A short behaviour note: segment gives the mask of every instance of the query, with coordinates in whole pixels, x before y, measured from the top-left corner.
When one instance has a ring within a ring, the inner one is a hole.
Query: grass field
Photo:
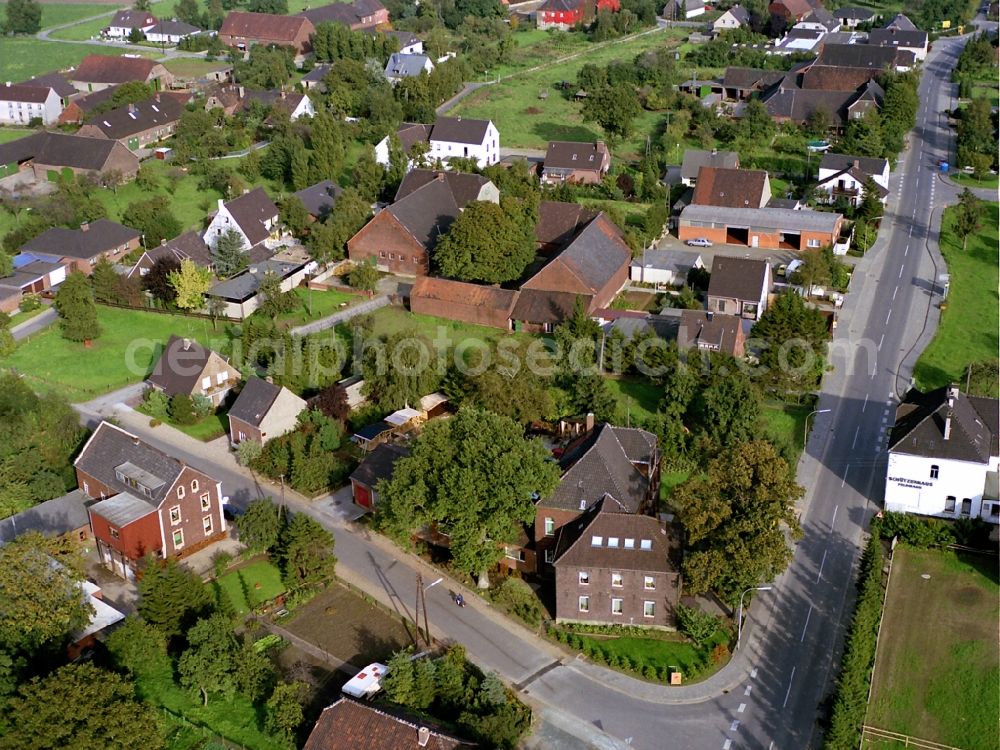
[[[205,442],[218,438],[228,431],[229,423],[227,410],[221,410],[210,414],[192,425],[182,425],[172,424],[173,427],[198,440]]]
[[[660,637],[642,637],[626,636],[615,638],[596,638],[591,636],[581,635],[582,640],[602,650],[608,656],[613,654],[619,657],[627,657],[632,664],[652,667],[658,671],[662,668],[680,671],[685,678],[689,679],[696,675],[701,675],[710,667],[708,653],[714,645],[727,643],[729,639],[728,633],[720,629],[708,646],[703,648],[685,640]]]
[[[245,615],[255,606],[271,600],[284,593],[285,587],[282,582],[278,568],[272,563],[266,560],[257,560],[229,572],[218,579],[216,583],[232,604],[237,614]]]
[[[31,134],[36,131],[26,129],[12,128],[5,127],[0,129],[0,144],[16,140]]]
[[[962,187],[990,189],[997,189],[1000,184],[1000,178],[993,176],[983,180],[978,180],[970,174],[958,172],[950,175],[951,180]]]
[[[941,233],[941,250],[947,263],[951,281],[946,309],[942,311],[941,322],[935,337],[916,363],[914,374],[919,386],[926,390],[961,381],[967,363],[996,358],[999,345],[997,323],[1000,313],[998,298],[998,218],[1000,214],[1000,204],[990,203],[983,219],[983,228],[974,236],[969,237],[967,250],[963,251],[961,238],[953,230],[953,210],[946,210]]]
[[[144,379],[171,334],[188,337],[217,350],[228,345],[223,330],[213,331],[211,321],[204,319],[98,306],[98,317],[104,332],[93,343],[91,348],[62,338],[57,324],[38,333],[18,345],[14,353],[0,361],[0,367],[14,368],[37,390],[56,388],[71,401],[83,401]]]
[[[433,342],[439,335],[443,335],[449,346],[454,346],[464,340],[476,340],[486,342],[494,342],[512,335],[499,329],[481,326],[424,315],[412,314],[398,307],[388,306],[376,310],[371,316],[374,323],[373,332],[374,336],[387,336],[402,331],[415,331],[427,337]],[[531,334],[513,334],[528,338]]]
[[[42,3],[41,27],[43,30],[62,25],[100,14],[110,14],[118,5],[83,3]],[[0,15],[6,16],[7,2],[0,2]]]
[[[150,50],[142,51],[122,49],[98,45],[72,44],[63,44],[56,41],[42,41],[32,38],[0,38],[0,80],[20,81],[36,75],[77,65],[87,55],[96,53],[108,55],[139,54],[149,57],[156,57],[161,53]]]
[[[544,149],[549,140],[591,141],[602,137],[600,129],[595,123],[584,123],[580,111],[580,104],[573,99],[577,74],[585,63],[603,65],[614,60],[630,60],[640,53],[671,42],[678,43],[683,30],[670,30],[650,34],[625,42],[609,45],[569,61],[528,73],[476,91],[465,99],[448,114],[492,119],[502,133],[505,146]],[[638,156],[642,151],[646,138],[664,117],[663,113],[643,112],[634,120],[631,136],[624,142],[613,146],[612,150],[616,157],[629,158]],[[562,91],[555,87],[563,80],[575,83],[570,90]],[[538,98],[541,91],[549,92],[546,100]]]
[[[527,28],[523,30],[519,30],[512,36],[517,45],[511,54],[509,62],[489,71],[489,76],[483,75],[483,80],[491,79],[495,80],[497,76],[504,76],[586,50],[594,45],[585,34]]]
[[[291,293],[297,297],[297,304],[294,310],[275,319],[275,323],[281,328],[295,327],[332,314],[345,307],[361,301],[362,296],[337,290],[317,291],[312,291],[302,288],[296,288]]]
[[[806,419],[812,410],[812,406],[803,406],[773,402],[764,402],[761,411],[761,420],[764,432],[764,436],[777,446],[787,445],[792,447],[796,459],[805,447],[803,442]]]
[[[867,725],[970,750],[996,750],[1000,745],[997,732],[1000,715],[996,698],[1000,691],[999,652],[996,635],[998,612],[997,558],[987,555],[962,555],[949,551],[916,550],[900,546],[895,550],[886,599],[867,719]],[[866,748],[903,747],[902,743],[866,742]]]
[[[641,421],[651,418],[656,411],[662,398],[662,388],[657,385],[646,380],[637,380],[621,378],[617,379],[607,378],[609,389],[618,402],[619,421],[623,422],[628,419]]]
[[[103,6],[109,11],[106,17],[76,24],[52,33],[49,38],[77,41],[85,41],[97,36],[103,28],[107,27],[112,13],[116,10],[118,6]],[[170,0],[158,0],[151,4],[151,12],[158,17],[163,13],[168,19],[172,14],[172,10],[174,3]],[[99,7],[95,11],[82,15],[78,15],[77,18],[83,18],[94,15],[100,11]],[[123,7],[129,3],[121,3]],[[68,19],[65,23],[74,19]]]

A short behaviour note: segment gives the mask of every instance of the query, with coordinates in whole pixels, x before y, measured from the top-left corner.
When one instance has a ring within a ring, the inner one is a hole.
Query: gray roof
[[[681,250],[646,250],[641,255],[634,258],[631,265],[640,268],[644,267],[660,270],[668,270],[684,278],[691,269],[698,267],[702,260],[700,253]]]
[[[168,341],[147,380],[151,383],[163,389],[169,397],[179,393],[188,394],[192,393],[212,352],[193,340],[172,335]]]
[[[119,480],[115,470],[129,463],[156,479],[158,486],[150,491],[150,500],[158,504],[184,468],[182,462],[145,443],[136,436],[108,422],[101,422],[74,463],[77,468],[96,479],[116,493],[141,492]]]
[[[146,500],[126,492],[122,492],[114,496],[103,500],[90,507],[90,512],[106,519],[111,526],[121,528],[155,511],[157,506]]]
[[[413,33],[408,31],[394,30],[384,30],[369,28],[364,28],[361,32],[374,36],[383,35],[388,36],[392,36],[398,39],[400,44],[400,49],[423,41]]]
[[[987,463],[991,456],[998,456],[998,418],[1000,403],[995,399],[971,397],[959,392],[957,388],[943,387],[927,393],[922,393],[914,389],[907,393],[897,410],[895,424],[890,435],[889,448],[891,452],[932,458]],[[944,440],[944,429],[949,413],[951,417],[949,438]]]
[[[443,181],[451,191],[455,202],[459,208],[463,208],[470,202],[478,199],[480,192],[491,181],[482,175],[450,171],[439,171],[415,169],[407,173],[401,182],[393,200],[398,201],[416,191],[432,181],[437,180]]]
[[[796,122],[805,122],[815,111],[824,111],[835,121],[846,122],[847,107],[859,98],[858,92],[853,91],[789,88],[791,89],[775,89],[763,102],[770,115],[777,117],[784,117]]]
[[[255,376],[248,378],[229,412],[229,416],[239,419],[257,428],[281,391],[281,387]]]
[[[156,22],[156,18],[150,12],[131,9],[124,9],[116,12],[109,26],[113,26],[125,28],[141,28]]]
[[[332,64],[328,63],[322,63],[316,65],[314,68],[302,77],[302,82],[317,83],[321,83],[332,68]]]
[[[622,238],[619,229],[601,212],[597,217],[588,223],[560,253],[553,259],[552,263],[559,263],[594,293],[599,292],[631,257],[631,251]]]
[[[84,170],[100,171],[104,168],[114,148],[123,148],[117,141],[100,138],[90,138],[53,132],[41,132],[0,145],[0,164],[11,164],[33,159],[40,164]],[[139,159],[132,155],[137,166]]]
[[[51,72],[36,76],[20,82],[21,85],[38,86],[54,89],[62,98],[68,98],[78,93],[78,89],[69,82],[63,73],[57,72]]]
[[[899,13],[892,18],[886,25],[885,28],[893,28],[905,31],[915,31],[919,29],[905,14]]]
[[[279,212],[276,206],[262,187],[258,187],[225,203],[225,206],[253,246],[269,237],[269,232],[264,223],[268,219],[277,219]]]
[[[303,263],[290,262],[268,259],[256,263],[242,273],[227,280],[215,284],[207,293],[211,296],[218,297],[237,302],[243,302],[256,294],[260,286],[261,281],[267,273],[274,273],[281,279],[286,278],[301,268]]]
[[[185,110],[184,100],[187,97],[168,94],[157,94],[149,99],[137,103],[124,105],[98,115],[89,120],[84,124],[95,126],[109,138],[122,139],[158,126],[166,126],[178,121]]]
[[[732,151],[715,151],[691,149],[686,149],[684,155],[681,170],[682,179],[697,179],[700,168],[704,166],[723,168],[737,168],[739,159],[738,154]]]
[[[403,447],[385,443],[381,444],[362,461],[351,475],[350,479],[370,487],[375,487],[380,480],[390,480],[396,461],[409,455],[409,450]]]
[[[735,355],[735,346],[742,327],[742,320],[738,316],[709,311],[685,309],[681,311],[681,319],[677,342],[679,348],[683,349],[703,342],[723,352]]]
[[[343,191],[341,187],[331,180],[324,180],[294,193],[302,202],[307,212],[312,216],[318,219],[323,219],[332,211],[337,199]]]
[[[92,499],[78,488],[65,495],[41,503],[7,518],[0,520],[0,544],[9,542],[21,534],[30,531],[35,531],[47,536],[60,536],[80,528],[88,526],[89,522],[86,504]]]
[[[51,88],[36,85],[13,84],[9,82],[0,86],[0,100],[14,102],[44,103],[48,97]]]
[[[190,231],[145,252],[154,263],[159,257],[173,257],[178,260],[189,259],[201,266],[208,267],[213,265],[214,259],[200,232],[196,231]]]
[[[840,27],[840,23],[829,11],[822,7],[816,7],[805,17],[804,21],[818,23],[822,24],[827,30],[832,31]]]
[[[656,459],[656,436],[643,430],[617,427],[604,423],[569,447],[560,461],[563,473],[560,483],[552,494],[539,502],[541,506],[576,511],[588,509],[607,495],[611,495],[622,509],[632,513],[638,512],[649,490],[649,481],[634,464],[650,464]]]
[[[432,129],[431,125],[420,123],[411,123],[403,122],[397,130],[397,135],[404,150],[408,153],[413,146],[419,142],[428,142]]]
[[[905,30],[894,28],[874,29],[869,32],[869,44],[884,47],[899,47],[920,48],[926,46],[928,39],[927,32],[916,30]]]
[[[372,15],[384,7],[375,0],[355,0],[355,2],[336,2],[303,11],[297,15],[308,18],[315,25],[322,23],[338,23],[349,26],[363,23],[363,17]]]
[[[562,170],[591,169],[600,169],[607,149],[603,142],[589,141],[585,142],[565,141],[549,141],[543,164],[545,170],[555,169]]]
[[[62,227],[52,227],[21,246],[20,251],[57,257],[69,257],[87,260],[140,238],[140,233],[134,229],[103,218],[90,223],[87,229],[69,229]]]
[[[431,62],[429,57],[423,54],[403,53],[392,53],[385,67],[385,75],[389,78],[415,77],[426,71],[427,64]]]
[[[557,546],[559,551],[554,564],[588,568],[602,568],[651,572],[678,572],[680,540],[669,534],[664,524],[655,517],[624,512],[617,504],[613,495],[602,499],[582,521],[563,526]],[[618,539],[618,546],[610,548],[608,539]],[[632,548],[625,548],[625,539],[632,539]],[[600,537],[601,544],[594,545],[594,537]]]
[[[198,27],[175,19],[160,21],[146,31],[147,35],[152,34],[173,35],[184,36],[194,34],[202,30]]]
[[[865,22],[874,19],[875,12],[869,9],[852,6],[847,6],[832,11],[835,18],[847,20],[854,20]]]
[[[433,248],[439,238],[451,225],[461,212],[448,182],[435,179],[397,201],[386,209],[414,238],[417,242],[429,249]]]
[[[749,11],[740,5],[735,5],[727,10],[740,24],[749,23],[751,17]]]
[[[749,301],[756,301],[761,298],[762,292],[766,294],[768,290],[764,288],[768,277],[768,261],[761,259],[743,258],[727,256],[716,256],[713,261],[708,291],[709,297],[723,297]]]
[[[872,45],[856,44],[825,44],[819,54],[816,64],[840,67],[858,67],[879,70],[887,69],[894,65],[896,58],[896,50],[889,48]]]
[[[731,208],[696,205],[688,205],[681,213],[681,220],[704,222],[710,222],[717,225],[723,224],[789,231],[801,231],[834,232],[841,215],[836,213],[807,210],[798,210],[775,208]]]
[[[431,128],[430,140],[479,145],[484,139],[491,121],[457,117],[449,117],[439,116]]]

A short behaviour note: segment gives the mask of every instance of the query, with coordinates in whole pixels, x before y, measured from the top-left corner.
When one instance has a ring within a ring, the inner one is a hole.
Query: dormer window
[[[603,544],[603,536],[593,535],[592,538],[592,547],[601,547]]]
[[[635,538],[624,538],[624,549],[635,549]]]
[[[648,539],[642,539],[640,542],[640,549],[644,551],[650,551],[652,548],[652,541]]]

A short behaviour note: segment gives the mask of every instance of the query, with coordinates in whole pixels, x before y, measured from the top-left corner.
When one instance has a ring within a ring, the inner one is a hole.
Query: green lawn
[[[41,26],[43,30],[100,14],[109,15],[117,9],[118,5],[112,4],[64,3],[55,3],[47,2],[42,4]],[[0,2],[0,15],[6,17],[7,2]],[[107,25],[107,19],[103,23]]]
[[[205,442],[215,439],[227,433],[229,425],[228,416],[228,410],[221,410],[211,414],[192,425],[180,425],[172,424],[173,427],[198,440]]]
[[[0,129],[0,144],[16,140],[31,134],[36,131],[25,129],[21,129],[4,127]],[[0,41],[0,45],[2,45],[2,41]]]
[[[315,291],[299,287],[291,291],[297,298],[297,305],[294,310],[275,319],[275,323],[280,327],[284,328],[295,327],[325,317],[362,300],[360,295],[337,290]]]
[[[790,446],[793,451],[796,460],[804,448],[803,440],[806,420],[813,407],[773,402],[766,402],[761,408],[761,420],[764,431],[764,436],[778,447]],[[810,419],[810,425],[814,424]],[[795,466],[794,460],[791,466]]]
[[[379,309],[371,314],[374,325],[372,333],[376,336],[387,336],[402,331],[416,331],[433,341],[442,333],[449,347],[453,346],[465,340],[476,340],[486,342],[494,342],[513,335],[499,329],[424,315],[412,314],[398,307],[388,306]],[[530,334],[512,334],[516,336],[531,337]]]
[[[729,637],[725,631],[719,630],[708,647],[703,649],[686,640],[682,640],[678,637],[668,638],[626,636],[615,638],[600,638],[584,635],[580,636],[584,643],[591,643],[609,656],[613,654],[619,657],[626,657],[633,663],[643,667],[650,666],[658,671],[663,668],[679,671],[688,681],[696,675],[703,674],[709,666],[708,653],[714,645],[728,643]]]
[[[165,343],[172,334],[189,337],[218,350],[228,345],[223,330],[213,331],[211,321],[204,319],[98,306],[98,316],[104,332],[88,350],[83,344],[68,341],[60,336],[59,325],[53,325],[19,344],[14,353],[0,361],[0,367],[13,367],[37,389],[56,388],[71,401],[85,401],[123,386],[142,381],[147,375]]]
[[[526,27],[523,31],[519,30],[512,36],[517,46],[511,53],[509,61],[495,69],[490,69],[488,78],[494,80],[499,75],[501,77],[583,51],[596,46],[583,33],[542,30]],[[487,80],[487,75],[481,75],[482,80]]]
[[[49,309],[47,305],[44,305],[35,310],[24,312],[18,312],[11,315],[10,318],[9,327],[11,328],[25,322]]]
[[[210,696],[208,706],[203,706],[199,696],[178,686],[173,679],[172,670],[166,669],[150,674],[140,674],[136,679],[137,694],[147,703],[183,718],[214,733],[247,750],[288,750],[288,744],[263,732],[259,727],[260,719],[257,709],[238,692],[227,698],[217,695]],[[184,738],[194,732],[181,733],[171,748],[187,748]],[[207,747],[196,743],[193,747]]]
[[[21,37],[17,38],[0,38],[0,80],[20,81],[33,76],[77,65],[87,55],[96,53],[105,55],[138,54],[149,57],[159,56],[159,52],[130,50],[98,45],[72,44],[65,44],[55,41],[42,41],[31,38]]]
[[[997,559],[989,555],[963,555],[951,551],[917,550],[900,545],[895,550],[886,598],[866,725],[969,750],[997,750],[999,713],[996,697],[1000,692],[1000,651],[995,633],[998,613]],[[902,743],[865,742],[867,748],[903,747]]]
[[[675,487],[680,485],[687,481],[691,476],[691,472],[686,470],[672,470],[674,471],[662,470],[660,477],[660,500],[662,504],[669,505],[669,500]]]
[[[972,99],[978,99],[985,98],[990,102],[991,106],[996,107],[1000,98],[1000,92],[998,88],[996,80],[990,83],[984,82],[978,82],[972,85]]]
[[[278,568],[271,562],[264,560],[257,560],[227,573],[217,580],[217,584],[228,598],[238,615],[245,615],[255,606],[273,599],[285,592]]]
[[[963,172],[957,172],[950,175],[950,178],[957,184],[963,187],[989,189],[997,189],[1000,185],[1000,178],[993,176],[983,180],[978,180],[971,175]]]
[[[969,237],[967,250],[963,251],[961,238],[955,235],[953,224],[953,209],[945,210],[941,236],[941,250],[947,263],[951,281],[946,309],[942,311],[940,325],[934,338],[917,362],[914,372],[919,387],[926,390],[961,381],[967,364],[996,358],[999,345],[997,327],[1000,311],[998,303],[998,221],[1000,204],[990,203],[983,219],[983,228],[975,235]]]
[[[77,41],[85,41],[98,36],[103,28],[108,26],[111,15],[118,9],[118,5],[107,5],[103,7],[108,11],[107,16],[102,18],[80,23],[52,33],[50,38]],[[172,10],[174,3],[169,0],[159,0],[151,4],[151,12],[158,17],[162,15],[168,18],[172,15]],[[79,18],[95,15],[99,10],[75,17]],[[129,50],[134,51],[136,47],[130,46]],[[67,19],[67,23],[74,19]],[[121,5],[128,6],[127,2]]]
[[[503,135],[504,146],[544,149],[549,140],[591,141],[603,137],[599,127],[593,123],[584,123],[580,113],[581,106],[573,98],[577,73],[586,62],[603,65],[613,60],[630,60],[641,52],[672,43],[679,43],[683,28],[649,34],[633,40],[600,48],[567,62],[522,75],[475,91],[448,114],[492,119]],[[663,113],[643,112],[634,121],[631,136],[623,143],[612,146],[613,156],[620,158],[633,158],[642,153],[646,138],[664,117]],[[573,82],[574,86],[566,92],[555,87],[563,80]],[[544,100],[538,98],[541,91],[548,91],[548,98]]]
[[[637,422],[646,421],[655,414],[662,398],[662,388],[646,380],[637,380],[622,378],[617,379],[607,378],[608,387],[618,403],[618,421],[624,423],[628,417]]]

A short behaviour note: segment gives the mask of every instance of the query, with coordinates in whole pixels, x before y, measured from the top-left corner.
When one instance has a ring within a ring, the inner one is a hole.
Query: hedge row
[[[873,531],[862,558],[858,578],[858,600],[846,642],[841,671],[834,696],[831,719],[825,746],[829,750],[856,750],[861,740],[861,727],[865,719],[870,683],[875,657],[878,632],[885,592],[882,582],[883,552],[881,539],[873,524]]]

